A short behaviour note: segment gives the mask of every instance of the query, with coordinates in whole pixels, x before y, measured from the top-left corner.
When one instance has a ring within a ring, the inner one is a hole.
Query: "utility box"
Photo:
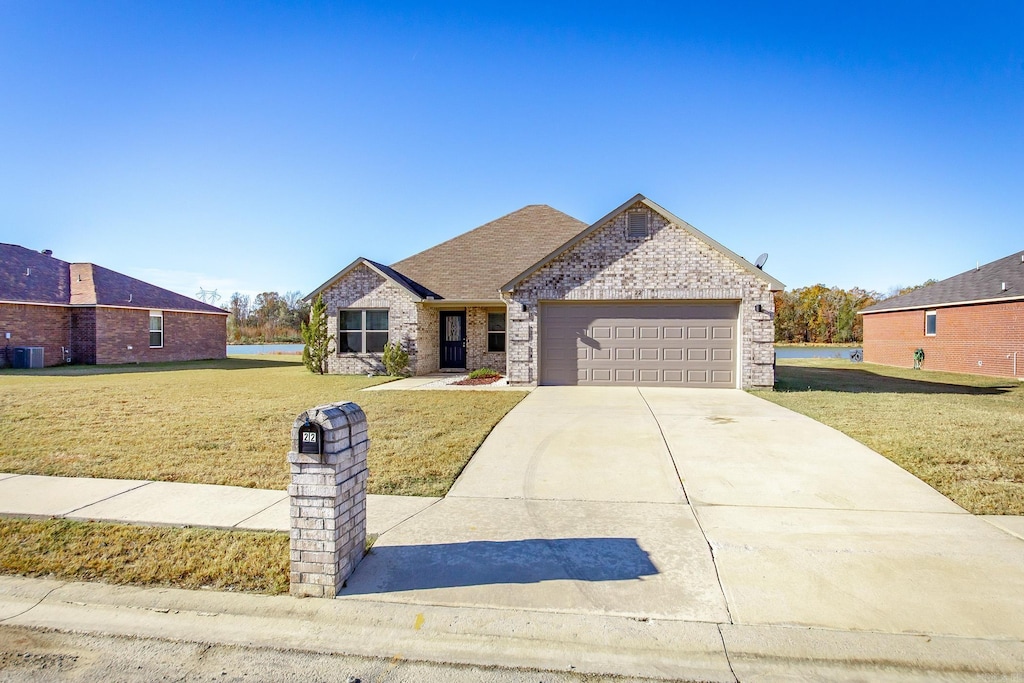
[[[15,347],[12,366],[19,369],[44,368],[44,347]]]

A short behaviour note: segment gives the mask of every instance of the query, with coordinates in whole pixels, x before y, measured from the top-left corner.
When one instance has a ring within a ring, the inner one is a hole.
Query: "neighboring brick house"
[[[310,301],[322,293],[328,311],[330,332],[337,338],[327,366],[332,373],[382,372],[381,351],[386,341],[401,343],[410,354],[410,370],[417,375],[491,367],[506,374],[511,384],[643,385],[746,388],[774,386],[773,292],[785,288],[780,282],[640,194],[589,226],[548,206],[533,204],[388,267],[360,257],[306,297]]]
[[[53,257],[51,252],[36,252],[16,245],[0,244],[0,367],[11,366],[16,347],[44,347],[44,364],[50,366],[64,363],[69,354],[73,363],[102,364],[171,361],[224,358],[226,354],[226,311],[90,263],[68,263]]]
[[[903,295],[888,299],[862,310],[864,335],[864,361],[900,367],[914,367],[914,350],[923,349],[925,356],[923,367],[927,369],[1011,377],[1024,377],[1024,252],[1017,253]]]

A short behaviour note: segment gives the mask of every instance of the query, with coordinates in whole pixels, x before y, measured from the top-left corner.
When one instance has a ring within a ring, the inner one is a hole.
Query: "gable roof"
[[[131,308],[170,310],[228,315],[228,311],[90,263],[68,263],[46,254],[33,251],[17,245],[0,244],[0,301],[71,306],[113,306]]]
[[[322,292],[331,286],[334,282],[348,274],[359,266],[364,266],[375,272],[382,277],[391,281],[408,291],[415,299],[420,300],[428,298],[442,298],[434,292],[387,266],[362,257],[359,257],[330,278],[315,290],[303,297],[304,301],[312,301]]]
[[[860,314],[868,314],[900,310],[907,310],[964,304],[1019,300],[1024,299],[1024,252],[1016,252],[1006,257],[902,295],[890,298],[862,310]]]
[[[785,289],[785,285],[697,229],[639,193],[582,231],[578,233],[501,286],[502,291],[512,291],[516,285],[550,262],[563,254],[601,228],[610,220],[631,206],[639,202],[661,215],[667,220],[707,244],[751,273],[767,281],[770,285],[772,291],[780,291]]]
[[[506,281],[538,258],[585,229],[587,224],[547,205],[529,205],[468,232],[393,264],[394,270],[450,300],[478,301],[499,300],[499,289]]]

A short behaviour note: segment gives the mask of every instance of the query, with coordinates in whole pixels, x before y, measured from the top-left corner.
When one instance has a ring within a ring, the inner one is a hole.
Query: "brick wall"
[[[49,366],[62,364],[61,346],[70,348],[72,361],[79,364],[176,361],[222,358],[226,356],[226,316],[164,311],[164,349],[149,349],[149,310],[94,307],[73,307],[0,304],[0,349],[7,342],[12,349],[17,346],[44,346],[44,362]],[[8,363],[6,356],[14,357],[12,351],[0,354],[0,368]],[[12,333],[9,343],[2,334],[8,331]]]
[[[96,364],[96,308],[92,307],[70,308],[70,330],[69,335],[73,363]]]
[[[466,309],[467,315],[466,333],[467,337],[467,351],[466,364],[469,371],[484,368],[490,368],[506,374],[506,352],[488,352],[488,313],[505,313],[505,307],[491,308],[483,308],[475,307]]]
[[[48,366],[62,364],[61,346],[69,346],[68,327],[69,311],[67,307],[17,304],[0,304],[0,367],[9,367],[13,360],[14,348],[25,346],[40,346],[44,348],[44,363]],[[8,331],[11,335],[9,340],[5,335]]]
[[[163,362],[224,358],[226,354],[226,316],[207,314],[163,311],[164,326],[163,348],[150,348],[149,323],[149,310],[97,307],[95,311],[96,319],[96,364]]]
[[[774,300],[767,282],[639,202],[614,217],[587,238],[519,284],[510,297],[509,316],[508,369],[511,383],[531,383],[537,381],[538,300],[657,300],[674,301],[731,300],[740,302],[738,352],[740,360],[739,377],[742,388],[771,387],[774,383]],[[643,239],[626,239],[626,213],[634,210],[649,212],[650,235]],[[753,312],[756,304],[763,306],[763,313]]]
[[[323,299],[327,309],[329,334],[338,336],[338,310],[348,308],[363,308],[388,309],[389,341],[402,344],[409,354],[409,369],[414,374],[421,374],[418,340],[428,338],[419,336],[417,323],[420,316],[416,302],[407,290],[364,265],[360,265],[322,292]],[[336,342],[331,345],[332,351],[328,359],[328,372],[335,374],[351,374],[384,373],[380,353],[341,354],[336,352],[337,346]],[[433,356],[427,359],[425,364],[433,363],[436,370],[436,341]]]
[[[912,367],[914,350],[921,347],[925,353],[924,369],[930,369],[1008,377],[1014,376],[1013,353],[1017,352],[1017,377],[1024,377],[1024,301],[932,309],[937,311],[936,335],[925,336],[925,310],[902,311],[864,315],[864,361],[900,367]]]

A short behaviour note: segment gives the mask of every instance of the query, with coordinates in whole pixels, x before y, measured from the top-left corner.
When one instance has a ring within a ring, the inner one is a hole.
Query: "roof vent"
[[[1002,282],[1001,286],[1001,290],[1005,292],[1006,290],[1007,292],[1007,286],[1006,282]]]
[[[53,251],[49,249],[46,249],[41,252],[44,256],[52,257],[53,253]]]
[[[632,212],[627,215],[627,237],[633,239],[641,239],[648,236],[648,212]]]

